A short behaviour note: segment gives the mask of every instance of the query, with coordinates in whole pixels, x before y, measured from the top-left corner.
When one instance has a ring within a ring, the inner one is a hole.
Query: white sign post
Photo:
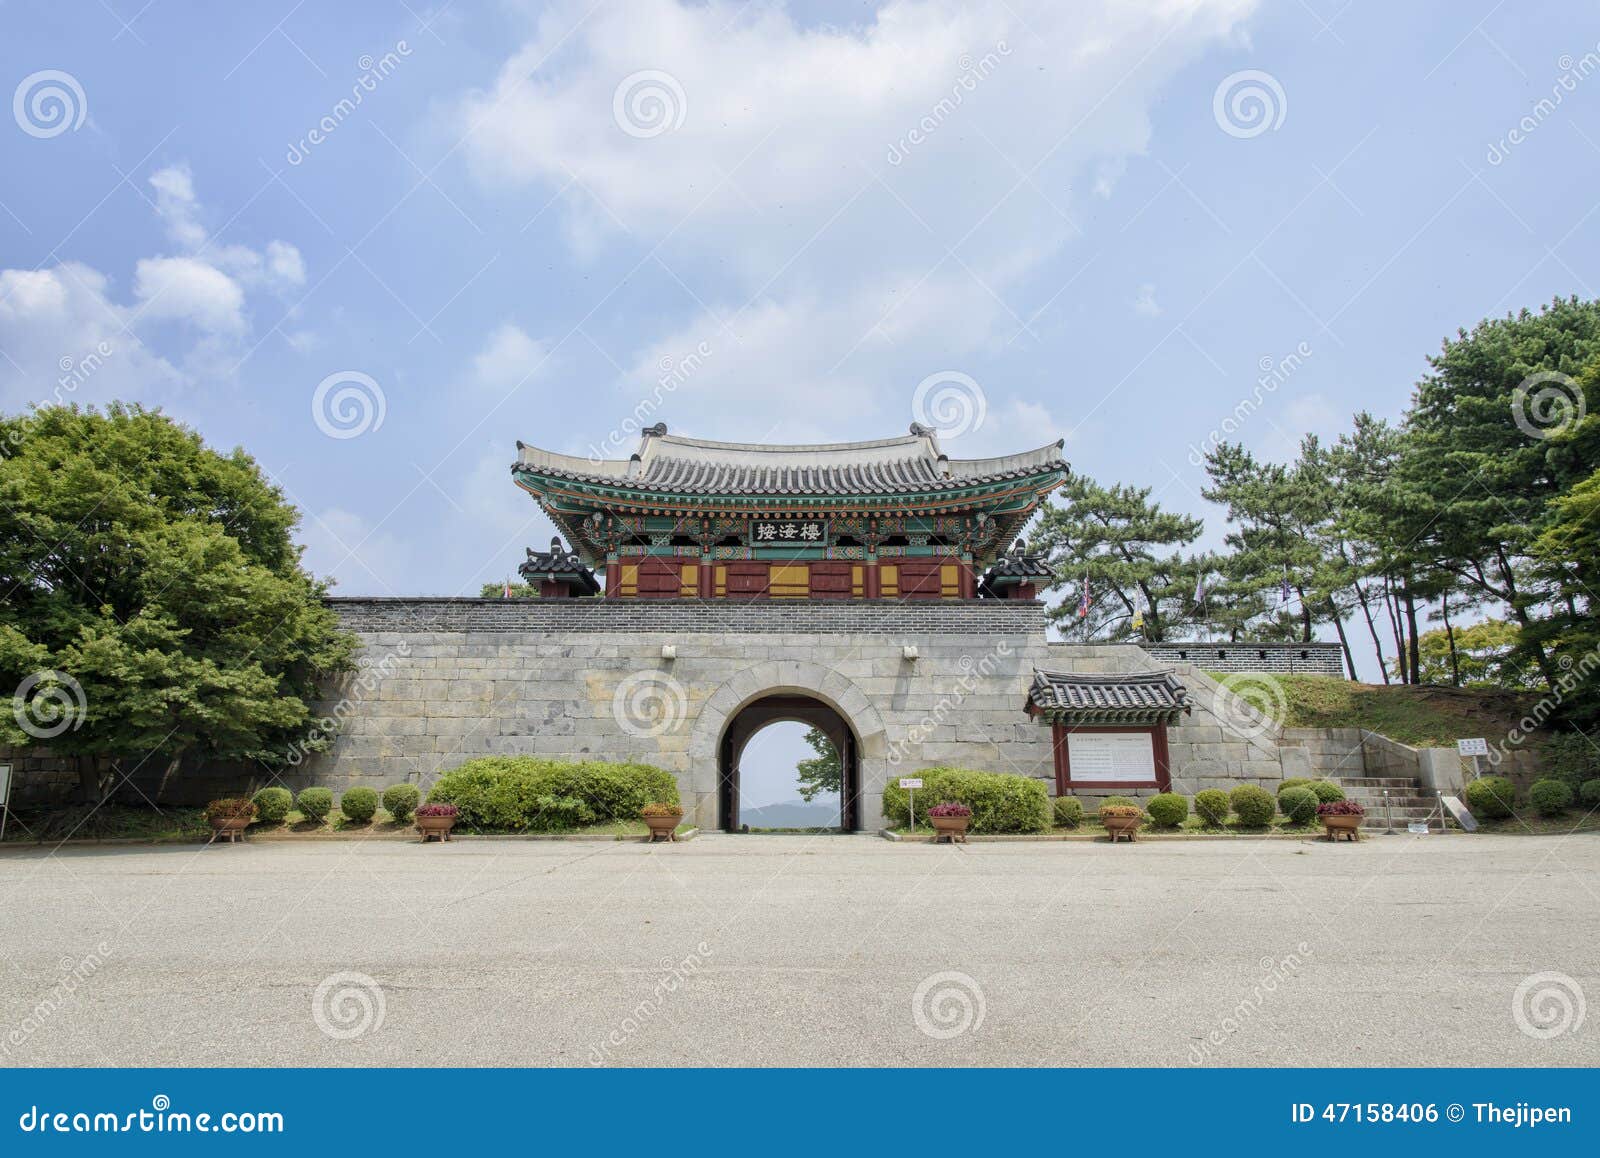
[[[1485,738],[1469,738],[1457,740],[1458,754],[1463,757],[1472,757],[1473,777],[1477,778],[1480,773],[1478,761],[1479,757],[1488,755],[1488,746]]]
[[[908,826],[914,833],[915,825],[914,800],[914,791],[923,787],[923,780],[919,778],[901,778],[898,786],[908,791]]]
[[[0,842],[3,842],[9,811],[9,793],[12,776],[12,765],[8,763],[0,763]]]

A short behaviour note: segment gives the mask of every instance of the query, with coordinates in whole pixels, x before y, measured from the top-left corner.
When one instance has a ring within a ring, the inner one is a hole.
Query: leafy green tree
[[[1554,518],[1552,501],[1576,487],[1600,465],[1600,376],[1600,303],[1560,298],[1539,310],[1482,322],[1445,343],[1418,387],[1407,421],[1409,439],[1400,474],[1426,528],[1418,539],[1442,567],[1478,593],[1501,603],[1523,632],[1522,640],[1548,683],[1554,685],[1558,673],[1537,627],[1542,605],[1561,594],[1547,570],[1529,567],[1529,551]]]
[[[804,739],[816,754],[813,758],[800,761],[797,766],[799,777],[799,791],[803,801],[810,802],[820,794],[839,794],[842,790],[843,776],[841,759],[835,746],[819,728],[811,727],[805,734]]]
[[[272,769],[308,747],[302,736],[320,679],[350,668],[354,643],[322,601],[327,588],[304,571],[291,535],[299,515],[241,449],[225,456],[206,447],[197,434],[157,412],[115,403],[104,412],[56,406],[0,420],[0,661],[0,686],[17,688],[25,702],[0,717],[0,746],[23,747],[44,742],[54,751],[79,758],[81,793],[87,803],[104,799],[120,780],[102,770],[108,758],[137,766],[159,760],[162,786],[190,760],[253,760]]]
[[[1475,688],[1533,689],[1541,685],[1538,670],[1518,648],[1520,628],[1506,620],[1490,619],[1463,627],[1431,630],[1421,634],[1418,649],[1420,660],[1417,683],[1446,684]]]
[[[1114,485],[1106,488],[1081,475],[1074,475],[1061,488],[1059,503],[1046,506],[1033,548],[1044,556],[1055,576],[1050,590],[1066,589],[1081,597],[1081,584],[1087,575],[1092,596],[1090,612],[1083,636],[1131,636],[1136,619],[1142,620],[1138,636],[1152,642],[1172,638],[1173,632],[1194,619],[1192,596],[1200,562],[1181,553],[1201,535],[1202,520],[1164,510],[1150,498],[1151,489]],[[1051,609],[1050,618],[1065,627],[1077,625],[1078,600],[1074,597]]]
[[[511,598],[538,598],[538,591],[528,583],[511,583]],[[483,584],[480,590],[480,598],[500,598],[505,596],[505,585],[502,581],[498,583],[493,582]]]

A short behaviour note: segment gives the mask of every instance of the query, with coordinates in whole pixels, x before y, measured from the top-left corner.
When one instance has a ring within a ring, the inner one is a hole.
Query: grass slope
[[[1404,744],[1419,747],[1453,747],[1459,738],[1505,735],[1529,710],[1539,698],[1535,694],[1502,690],[1422,686],[1361,684],[1334,677],[1310,675],[1285,675],[1273,677],[1282,688],[1287,701],[1285,727],[1364,728]],[[1240,695],[1257,700],[1250,683],[1240,683]],[[1229,676],[1225,673],[1208,673],[1226,686]],[[1269,712],[1279,705],[1262,703]]]

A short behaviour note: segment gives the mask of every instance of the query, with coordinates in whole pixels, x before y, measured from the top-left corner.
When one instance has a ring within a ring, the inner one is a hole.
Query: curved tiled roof
[[[594,460],[553,453],[519,443],[519,457],[512,469],[552,478],[640,490],[705,495],[898,494],[956,489],[1065,470],[1061,440],[1025,453],[981,459],[951,459],[940,450],[935,432],[916,424],[908,436],[866,442],[798,445],[768,445],[709,441],[668,435],[663,424],[645,430],[639,450],[628,460]]]
[[[1151,723],[1170,722],[1191,709],[1186,689],[1170,669],[1135,673],[1067,673],[1036,669],[1029,695],[1029,704],[1047,718],[1065,723],[1089,724],[1104,723]]]
[[[518,573],[530,583],[546,578],[572,580],[586,593],[593,594],[599,592],[599,585],[591,571],[576,552],[569,551],[564,548],[559,538],[553,538],[549,552],[537,552],[530,548],[526,549],[526,559],[518,568]]]

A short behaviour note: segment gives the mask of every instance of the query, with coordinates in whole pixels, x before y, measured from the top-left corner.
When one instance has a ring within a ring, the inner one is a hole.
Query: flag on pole
[[[512,588],[509,579],[507,579],[504,584],[502,597],[507,599],[512,598]]]
[[[1286,605],[1290,601],[1292,594],[1288,573],[1286,567],[1282,581],[1280,591],[1280,606]]]
[[[1131,628],[1134,631],[1142,631],[1144,624],[1144,616],[1141,608],[1135,611],[1132,619]]]
[[[1086,574],[1082,587],[1082,593],[1077,613],[1079,619],[1083,619],[1087,617],[1091,603],[1090,585],[1088,576]]]
[[[1206,592],[1204,571],[1198,574],[1193,596],[1193,601],[1195,605],[1201,604],[1204,600]]]

